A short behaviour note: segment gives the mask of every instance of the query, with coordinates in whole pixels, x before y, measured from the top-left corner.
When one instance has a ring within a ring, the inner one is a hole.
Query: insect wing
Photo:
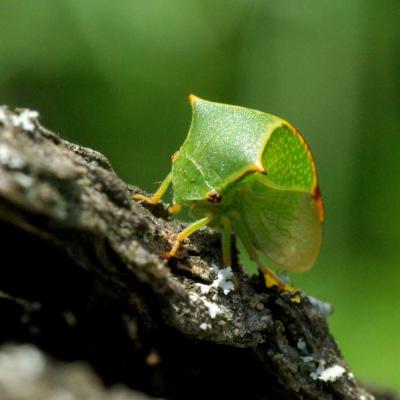
[[[254,174],[245,178],[238,189],[235,198],[235,209],[240,217],[233,220],[233,227],[238,237],[244,237],[258,251],[287,271],[303,271],[310,268],[318,255],[321,244],[322,234],[322,225],[318,213],[318,206],[310,193],[283,189],[274,184],[265,176],[261,174]]]

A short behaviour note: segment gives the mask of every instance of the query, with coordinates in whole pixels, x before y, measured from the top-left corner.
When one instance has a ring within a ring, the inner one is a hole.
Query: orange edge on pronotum
[[[312,197],[316,203],[318,215],[321,223],[322,222],[324,221],[324,207],[322,197],[320,191],[319,186],[317,185],[314,190],[312,196]]]
[[[178,157],[180,152],[179,151],[179,150],[175,152],[171,157],[172,162],[175,162]]]
[[[195,103],[199,98],[198,96],[197,98],[197,96],[193,94],[189,94],[188,98],[190,103],[191,103],[192,107],[193,107]]]

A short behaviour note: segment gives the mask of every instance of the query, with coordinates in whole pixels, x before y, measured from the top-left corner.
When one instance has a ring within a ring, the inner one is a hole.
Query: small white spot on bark
[[[208,313],[213,320],[217,315],[224,313],[223,312],[219,306],[205,299],[194,293],[193,292],[190,296],[191,300],[195,302],[202,302],[204,306],[208,309]]]
[[[15,151],[5,144],[0,144],[0,164],[6,165],[8,168],[13,169],[19,169],[23,167],[24,166],[24,162]]]
[[[199,287],[201,293],[204,294],[208,294],[212,286],[213,285],[200,284],[202,283],[197,283],[196,286]]]
[[[13,393],[18,393],[21,387],[21,381],[25,385],[37,379],[45,370],[45,360],[42,354],[34,347],[30,345],[23,345],[19,347],[10,347],[0,353],[0,384],[5,387],[9,386]]]
[[[345,368],[339,365],[335,365],[333,366],[328,368],[322,372],[319,378],[321,380],[327,382],[333,382],[340,378],[346,372]]]
[[[5,123],[7,121],[7,117],[6,114],[2,108],[0,108],[0,121],[1,123]]]
[[[334,365],[325,369],[325,361],[321,360],[318,367],[316,371],[311,373],[310,376],[315,380],[320,380],[326,382],[334,382],[343,376],[343,375],[346,371],[345,368],[337,364]]]
[[[212,319],[214,319],[217,315],[222,314],[222,309],[221,311],[220,307],[215,304],[203,299],[203,301],[205,305],[208,309],[209,314]]]
[[[373,395],[367,394],[369,395],[362,394],[361,396],[360,394],[359,400],[375,400],[375,397]]]
[[[14,175],[14,179],[18,182],[21,187],[25,188],[25,189],[30,187],[34,181],[32,177],[29,176],[22,173],[15,173]]]
[[[27,109],[25,109],[18,115],[15,114],[11,116],[11,123],[12,123],[14,127],[19,127],[26,131],[33,131],[35,127],[35,123],[34,125],[35,120],[39,117],[39,113],[36,111],[31,110]]]
[[[197,284],[202,294],[208,294],[212,288],[217,288],[215,289],[221,288],[224,294],[226,295],[233,290],[234,290],[234,286],[232,281],[233,275],[232,270],[230,266],[220,269],[214,264],[210,265],[216,274],[216,278],[211,285]]]
[[[301,337],[297,342],[297,348],[302,351],[305,351],[306,349],[306,345],[303,339]]]
[[[205,322],[200,325],[200,329],[204,330],[211,329],[212,326],[210,325],[212,324],[206,323]]]

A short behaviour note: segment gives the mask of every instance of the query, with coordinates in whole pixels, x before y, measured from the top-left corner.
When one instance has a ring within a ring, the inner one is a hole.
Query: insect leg
[[[257,253],[254,247],[248,239],[246,235],[242,235],[240,238],[248,253],[250,257],[257,265],[260,271],[263,275],[265,283],[267,288],[276,287],[280,291],[299,292],[299,290],[291,286],[284,282],[268,267],[264,266]]]
[[[190,225],[177,235],[176,241],[170,251],[165,254],[165,257],[168,258],[174,257],[176,254],[182,241],[184,240],[196,231],[210,223],[213,217],[214,216],[210,213],[205,217],[197,221]]]
[[[223,226],[222,233],[222,252],[223,262],[224,266],[231,266],[232,264],[231,253],[231,242],[232,228],[230,220],[227,218],[223,218],[222,221]]]
[[[131,197],[135,200],[141,200],[146,202],[150,204],[157,204],[161,199],[167,190],[172,180],[172,173],[169,173],[157,190],[153,195],[153,196],[149,197],[139,194],[135,194]]]

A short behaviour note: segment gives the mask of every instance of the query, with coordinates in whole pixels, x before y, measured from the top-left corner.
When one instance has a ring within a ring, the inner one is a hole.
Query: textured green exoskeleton
[[[250,256],[258,265],[265,277],[268,286],[277,285],[285,290],[285,285],[276,280],[276,276],[262,264],[258,254],[264,255],[286,271],[304,271],[312,266],[320,250],[324,214],[323,205],[318,186],[315,166],[310,150],[302,137],[292,125],[277,117],[251,109],[206,101],[191,95],[190,100],[193,111],[192,123],[187,137],[181,148],[173,157],[172,170],[153,197],[148,198],[138,195],[134,198],[156,204],[172,182],[176,210],[180,204],[189,206],[192,215],[199,219],[179,234],[168,256],[175,256],[181,242],[192,233],[206,225],[222,229],[222,245],[224,265],[231,265],[230,235],[235,234],[243,243]]]

